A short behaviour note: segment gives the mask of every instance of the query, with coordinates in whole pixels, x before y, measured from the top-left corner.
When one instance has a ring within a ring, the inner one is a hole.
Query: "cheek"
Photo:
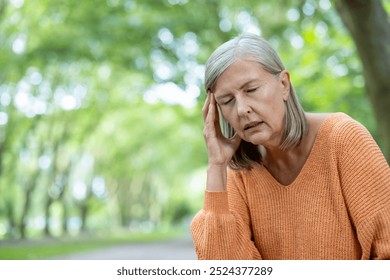
[[[221,109],[218,105],[218,109],[220,118],[225,120],[231,124],[232,115],[231,112],[230,113],[228,109]]]
[[[275,107],[277,113],[275,117],[276,124],[277,124],[279,129],[283,129],[284,125],[285,125],[286,107],[283,101],[283,104],[282,104],[276,108]]]
[[[220,119],[221,119],[225,120],[236,132],[238,129],[238,127],[237,126],[239,122],[238,120],[233,113],[228,110],[224,109],[225,110],[220,110]]]
[[[271,126],[273,130],[281,130],[284,125],[285,113],[286,111],[284,102],[280,100],[275,100],[275,99],[271,101],[273,102],[269,102],[268,105],[263,108],[263,109],[265,120]]]

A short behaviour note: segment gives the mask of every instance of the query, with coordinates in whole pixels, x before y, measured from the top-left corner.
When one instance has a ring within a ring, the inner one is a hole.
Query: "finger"
[[[204,130],[205,134],[203,135],[207,135],[209,137],[217,137],[218,139],[223,138],[223,136],[219,123],[219,115],[218,113],[216,104],[215,99],[212,93],[210,93],[209,100],[210,100],[207,114],[205,122],[205,128]]]
[[[221,132],[219,121],[219,114],[215,98],[214,94],[210,93],[210,102],[209,106],[208,113],[210,116],[210,120],[209,118],[210,123],[211,121],[213,122],[213,126],[218,136]]]
[[[204,121],[205,121],[209,110],[210,98],[210,94],[212,94],[208,92],[207,95],[205,102],[202,109],[202,113]]]
[[[209,124],[215,124],[216,110],[215,101],[212,93],[210,93],[208,97],[209,101],[208,100],[208,105],[206,119]]]
[[[210,97],[210,107],[209,111],[211,109],[213,110],[214,118],[214,123],[215,129],[217,133],[217,135],[222,135],[222,131],[221,130],[219,114],[218,107],[214,94],[211,94]]]

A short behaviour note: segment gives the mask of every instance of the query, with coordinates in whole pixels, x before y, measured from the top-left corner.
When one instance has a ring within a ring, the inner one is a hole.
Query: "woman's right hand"
[[[208,151],[209,168],[213,166],[227,167],[228,162],[230,161],[240,144],[241,138],[236,134],[231,138],[226,138],[223,134],[220,127],[218,110],[217,109],[217,105],[214,94],[210,92],[208,92],[206,100],[202,110],[205,125],[203,133]]]

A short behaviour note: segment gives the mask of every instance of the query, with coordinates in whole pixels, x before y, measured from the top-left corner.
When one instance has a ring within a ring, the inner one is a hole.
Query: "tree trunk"
[[[16,237],[16,228],[17,228],[16,224],[16,220],[15,216],[13,203],[10,201],[6,201],[5,204],[6,211],[7,215],[8,225],[7,233],[8,237],[12,239]]]
[[[68,235],[69,233],[68,223],[69,215],[69,211],[67,203],[66,198],[65,192],[69,185],[69,180],[71,169],[71,164],[70,162],[64,174],[63,182],[63,186],[58,199],[61,202],[63,210],[62,219],[62,234],[64,235]]]
[[[69,211],[67,203],[66,198],[65,192],[69,185],[69,179],[71,171],[71,167],[72,165],[70,161],[63,175],[62,186],[58,199],[62,205],[63,212],[62,215],[62,234],[64,235],[68,235],[69,233],[68,223],[69,215]]]
[[[50,191],[51,188],[56,188],[56,177],[58,172],[57,161],[60,140],[57,140],[55,144],[54,143],[52,163],[50,170],[48,184],[46,193],[45,214],[45,223],[44,232],[45,236],[51,236],[50,227],[51,213],[50,209],[52,205],[56,198],[51,195],[53,195]]]
[[[343,22],[351,34],[362,62],[367,93],[374,110],[378,127],[379,141],[388,163],[390,160],[390,80],[389,76],[390,70],[390,24],[389,17],[384,8],[380,0],[335,0],[337,10]]]
[[[38,166],[36,170],[29,180],[25,193],[25,198],[21,216],[20,221],[19,229],[20,233],[20,237],[23,239],[27,237],[26,235],[26,231],[28,222],[28,217],[33,197],[32,196],[36,186],[40,174],[40,170]]]
[[[69,215],[68,206],[65,200],[66,199],[62,199],[63,210],[62,223],[62,234],[64,235],[68,235],[69,233],[68,223]]]
[[[28,214],[29,212],[32,199],[32,195],[34,188],[34,186],[35,182],[33,182],[27,189],[25,193],[25,198],[22,212],[20,220],[19,228],[20,236],[23,240],[24,239],[27,237],[26,231],[27,227],[28,220],[27,222]]]
[[[88,232],[87,231],[87,221],[90,211],[89,206],[90,208],[90,201],[92,198],[92,182],[90,182],[87,186],[87,194],[84,200],[80,202],[80,211],[81,227],[80,229],[82,233]]]
[[[86,203],[83,203],[80,207],[80,211],[81,227],[80,229],[82,233],[85,233],[87,230],[87,222],[88,208]]]
[[[113,192],[115,196],[117,202],[117,206],[119,211],[119,219],[121,227],[126,228],[130,226],[132,220],[131,211],[131,207],[133,203],[131,193],[130,195],[131,186],[133,182],[134,181],[117,181],[119,182],[115,182],[116,188]]]
[[[25,192],[25,198],[21,216],[20,219],[19,229],[20,231],[20,237],[23,239],[27,237],[26,235],[26,231],[28,222],[27,220],[29,215],[31,205],[33,197],[33,193],[37,185],[38,180],[40,175],[41,175],[41,170],[37,165],[36,169],[29,179],[27,185]],[[42,155],[44,150],[44,145],[42,142],[39,150],[38,155]]]
[[[46,199],[45,208],[44,213],[45,211],[45,220],[44,235],[48,237],[52,236],[51,235],[50,226],[50,221],[51,217],[50,212],[50,208],[53,202],[53,199],[48,195]]]

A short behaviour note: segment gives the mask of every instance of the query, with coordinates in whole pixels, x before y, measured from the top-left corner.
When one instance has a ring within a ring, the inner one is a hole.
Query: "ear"
[[[282,92],[283,100],[286,101],[287,101],[288,97],[290,93],[290,89],[291,85],[290,80],[290,75],[288,71],[287,70],[283,70],[279,75],[279,80],[282,87]]]

